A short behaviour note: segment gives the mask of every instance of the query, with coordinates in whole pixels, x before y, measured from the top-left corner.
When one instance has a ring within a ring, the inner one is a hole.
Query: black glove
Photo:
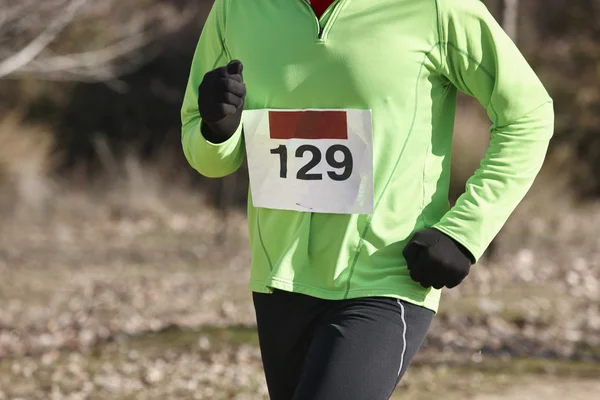
[[[413,236],[403,251],[410,273],[411,278],[426,288],[432,287],[436,289],[440,289],[445,286],[449,288],[453,288],[462,282],[468,274],[474,259],[470,252],[462,245],[443,233],[433,228],[430,228],[417,233]]]
[[[224,67],[220,67],[209,72],[205,75],[198,89],[198,108],[202,121],[202,133],[209,142],[217,143],[224,142],[234,134],[240,124],[246,90],[242,75],[243,66],[240,61],[234,60]]]

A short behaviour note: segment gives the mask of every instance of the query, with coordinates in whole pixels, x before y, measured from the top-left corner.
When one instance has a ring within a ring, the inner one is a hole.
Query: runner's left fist
[[[452,288],[461,283],[469,273],[472,262],[472,256],[466,248],[445,234],[433,228],[430,228],[416,233],[411,239],[403,251],[403,255],[406,259],[411,278],[426,288],[432,287],[439,290],[443,287]]]

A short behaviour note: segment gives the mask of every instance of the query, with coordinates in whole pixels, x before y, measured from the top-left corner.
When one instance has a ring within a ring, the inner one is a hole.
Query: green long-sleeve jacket
[[[478,259],[528,191],[542,165],[553,130],[553,108],[551,98],[520,52],[479,0],[337,0],[318,21],[305,0],[216,0],[199,40],[182,109],[182,144],[189,164],[206,177],[221,177],[237,171],[247,155],[250,175],[248,218],[252,257],[250,289],[260,292],[283,289],[328,299],[339,299],[369,296],[391,296],[437,310],[441,291],[423,288],[411,280],[401,251],[414,232],[433,226],[460,242]],[[198,87],[205,73],[234,59],[243,61],[247,95],[241,126],[225,143],[212,144],[202,136],[197,105]],[[458,90],[478,99],[491,120],[491,142],[479,168],[467,183],[465,192],[451,208],[448,201],[451,147]],[[325,113],[325,118],[310,116],[308,124],[288,125],[281,113],[290,110],[342,110],[343,114]],[[315,204],[301,209],[302,202],[314,200]]]

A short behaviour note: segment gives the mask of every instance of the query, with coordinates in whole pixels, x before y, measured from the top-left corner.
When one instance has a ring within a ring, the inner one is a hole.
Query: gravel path
[[[554,380],[541,380],[538,382],[532,383],[514,388],[504,391],[500,394],[485,394],[476,396],[473,400],[504,400],[508,399],[529,400],[589,400],[600,394],[600,381],[584,380],[586,381],[576,380],[568,380],[558,382]]]
[[[249,257],[244,215],[233,214],[224,233],[214,228],[223,225],[222,215],[179,213],[171,211],[203,209],[192,196],[177,196],[168,207],[160,202],[125,203],[109,201],[111,193],[93,200],[88,195],[66,194],[42,220],[20,214],[4,215],[0,231],[0,352],[0,399],[198,399],[264,399],[265,390],[257,347],[244,342],[217,346],[210,334],[170,335],[170,331],[223,327],[252,327],[255,321],[247,286]],[[595,232],[600,222],[600,207],[571,210],[568,216],[537,218],[527,207],[515,216],[528,215],[529,224],[512,223],[506,229],[498,260],[483,260],[463,285],[445,293],[442,307],[423,348],[443,360],[458,355],[473,365],[490,355],[537,356],[584,361],[600,366],[600,238],[585,232]],[[525,382],[499,396],[478,394],[477,375],[464,382],[473,390],[456,387],[458,399],[493,400],[503,398],[551,400],[557,398],[576,400],[579,392],[597,393],[597,383],[556,379]],[[433,387],[441,372],[426,373],[426,369],[415,369],[416,387],[400,387],[409,399],[420,400],[421,386],[428,388],[424,393],[454,393],[447,386]],[[159,331],[156,341],[164,344],[165,333],[173,342],[161,347],[146,339]],[[600,368],[585,370],[584,377],[600,379]],[[545,374],[553,372],[552,368],[535,367]]]

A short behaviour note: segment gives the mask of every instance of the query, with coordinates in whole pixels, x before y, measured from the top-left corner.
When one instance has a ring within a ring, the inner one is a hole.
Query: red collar
[[[310,0],[311,7],[312,7],[317,17],[320,18],[326,10],[335,0]]]

